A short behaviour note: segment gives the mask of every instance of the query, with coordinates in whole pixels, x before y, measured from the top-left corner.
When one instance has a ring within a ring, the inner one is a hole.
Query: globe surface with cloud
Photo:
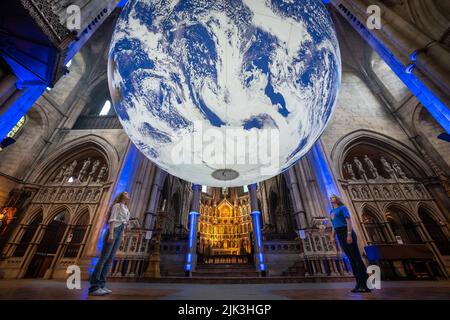
[[[336,34],[329,14],[320,0],[134,0],[130,0],[119,17],[113,36],[108,69],[111,94],[118,117],[133,143],[152,161],[171,174],[191,182],[212,186],[238,186],[261,181],[282,172],[297,161],[312,147],[323,131],[334,109],[340,84],[341,62]]]

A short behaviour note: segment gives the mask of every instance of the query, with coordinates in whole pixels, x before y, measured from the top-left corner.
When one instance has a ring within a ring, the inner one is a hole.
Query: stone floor
[[[353,283],[300,283],[278,284],[217,284],[213,285],[203,284],[145,283],[113,282],[108,285],[114,292],[110,295],[102,297],[88,297],[87,292],[88,284],[83,281],[81,290],[68,290],[65,282],[49,280],[0,280],[0,300],[10,299],[15,300],[19,299],[34,300],[111,300],[115,299],[124,300],[132,299],[137,300],[157,299],[172,300],[180,299],[193,300],[213,300],[217,299],[232,300],[275,300],[279,299],[318,300],[332,300],[336,299],[359,300],[371,299],[384,300],[450,300],[450,281],[422,282],[382,282],[382,290],[375,290],[370,294],[353,294],[348,291],[353,287]]]

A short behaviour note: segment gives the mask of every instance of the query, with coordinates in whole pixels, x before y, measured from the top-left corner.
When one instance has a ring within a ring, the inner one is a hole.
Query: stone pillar
[[[266,266],[264,258],[262,239],[261,220],[261,213],[259,210],[256,192],[257,184],[253,184],[249,186],[251,212],[253,225],[254,243],[254,258],[256,269],[260,272],[261,276],[266,276]]]
[[[291,194],[292,201],[292,205],[294,210],[294,218],[296,222],[298,229],[303,229],[307,228],[306,214],[303,206],[303,202],[301,198],[297,178],[293,167],[289,168],[284,174],[288,183],[289,190]]]
[[[161,237],[164,224],[165,212],[166,201],[165,200],[161,208],[158,212],[156,219],[156,224],[154,230],[155,233],[153,239],[153,246],[151,254],[149,259],[149,263],[145,272],[144,273],[145,278],[161,278],[160,267],[160,251]]]
[[[190,213],[189,214],[189,235],[187,253],[186,257],[185,272],[185,276],[190,277],[195,269],[197,261],[196,244],[197,246],[197,224],[199,212],[200,202],[200,186],[194,183],[193,188],[193,194]]]
[[[165,180],[167,176],[167,173],[158,167],[155,168],[155,173],[152,186],[152,189],[145,216],[144,223],[144,227],[146,230],[150,230],[154,229],[157,212],[158,204],[160,197],[162,188]]]

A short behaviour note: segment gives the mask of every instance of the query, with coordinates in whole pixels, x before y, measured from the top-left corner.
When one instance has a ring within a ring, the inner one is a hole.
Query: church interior
[[[140,152],[127,135],[116,113],[108,84],[108,55],[115,24],[127,1],[113,0],[22,0],[10,2],[0,13],[0,129],[2,138],[0,154],[0,299],[39,297],[44,286],[50,291],[44,298],[84,299],[86,292],[65,290],[68,266],[79,266],[84,287],[98,259],[110,205],[119,192],[126,190],[130,195],[129,212],[140,223],[126,232],[112,264],[109,278],[118,295],[109,298],[142,298],[181,297],[191,283],[205,285],[204,289],[192,289],[191,294],[199,299],[217,295],[213,290],[218,285],[241,286],[229,296],[245,299],[246,288],[262,285],[266,286],[260,297],[299,299],[352,299],[343,288],[354,280],[348,259],[333,237],[329,218],[331,194],[338,194],[349,209],[361,254],[366,265],[379,265],[384,290],[373,290],[372,295],[381,299],[421,297],[450,298],[450,0],[337,0],[323,1],[335,27],[342,61],[341,85],[335,111],[320,138],[299,161],[280,174],[252,185],[220,187],[193,184],[166,172]],[[81,25],[77,32],[68,29],[67,7],[74,5],[81,7]],[[382,25],[379,29],[366,26],[369,4],[381,8]],[[325,290],[314,289],[320,283]],[[406,290],[405,285],[420,289]]]

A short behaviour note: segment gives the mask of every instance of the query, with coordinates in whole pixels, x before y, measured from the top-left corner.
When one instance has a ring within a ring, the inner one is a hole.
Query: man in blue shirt
[[[340,245],[350,262],[354,276],[357,282],[356,286],[351,292],[371,292],[367,285],[367,281],[368,277],[365,264],[364,263],[358,248],[356,234],[352,229],[352,225],[348,208],[344,205],[338,196],[334,195],[330,198],[333,208],[330,213],[330,217],[333,228],[332,237],[335,238],[336,233]]]

